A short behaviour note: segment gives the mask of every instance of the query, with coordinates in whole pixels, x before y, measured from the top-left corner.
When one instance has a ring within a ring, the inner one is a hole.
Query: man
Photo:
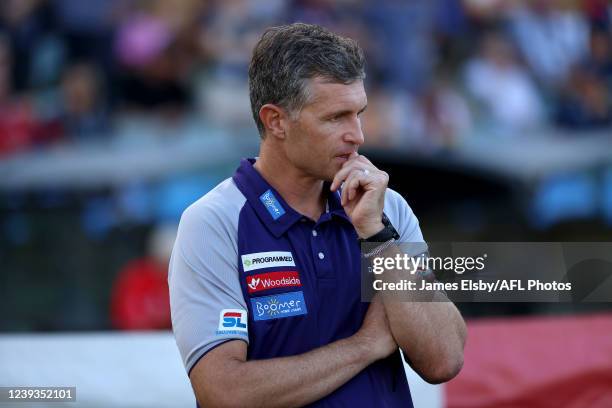
[[[259,158],[243,161],[233,177],[226,180],[184,211],[170,265],[169,280],[174,334],[200,406],[338,406],[370,406],[410,407],[412,403],[399,352],[400,347],[413,368],[431,383],[444,382],[456,375],[462,364],[465,324],[451,302],[361,302],[360,261],[360,239],[389,242],[386,238],[395,227],[400,241],[423,241],[417,219],[401,196],[387,188],[388,176],[356,151],[364,141],[359,117],[368,105],[363,85],[364,63],[362,51],[354,41],[333,34],[316,25],[294,24],[266,30],[255,48],[249,71],[250,96],[254,117],[262,139]]]

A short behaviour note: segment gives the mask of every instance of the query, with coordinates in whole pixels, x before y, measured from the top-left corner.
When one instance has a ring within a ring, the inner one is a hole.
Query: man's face
[[[330,82],[318,77],[310,80],[308,86],[309,100],[303,108],[296,119],[289,121],[289,126],[286,130],[286,139],[285,148],[287,157],[293,165],[307,175],[323,180],[331,181],[352,152],[356,152],[359,147],[364,141],[360,117],[367,104],[367,99],[362,80],[358,80],[348,85]]]

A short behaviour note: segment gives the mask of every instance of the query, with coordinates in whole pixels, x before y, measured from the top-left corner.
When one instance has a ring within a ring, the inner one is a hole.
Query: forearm
[[[412,366],[417,371],[428,381],[437,383],[447,381],[454,377],[460,369],[463,363],[463,351],[466,335],[466,329],[462,318],[455,306],[450,302],[408,302],[384,301],[385,308],[392,334]]]
[[[302,406],[322,398],[337,389],[369,365],[376,359],[361,340],[356,335],[329,344],[300,355],[262,360],[245,361],[235,360],[219,368],[222,372],[216,372],[215,378],[201,379],[209,385],[202,389],[202,405],[207,407],[206,400],[210,401],[212,406],[217,406],[222,401],[221,405],[236,407],[244,406],[255,407],[285,407]],[[221,378],[232,378],[239,379],[240,387],[234,387],[232,383],[222,383]],[[217,390],[217,396],[210,393]]]
[[[391,331],[396,341],[410,362],[411,366],[427,380],[431,382],[441,382],[449,380],[457,374],[463,363],[463,352],[466,336],[466,327],[463,318],[453,303],[441,292],[433,292],[433,297],[424,301],[422,292],[414,292],[404,291],[401,300],[393,294],[384,294],[383,300]],[[419,288],[418,276],[404,271],[387,270],[383,275],[384,282],[398,282],[402,279],[414,280]],[[393,247],[386,250],[384,256],[394,257],[401,253],[399,248]]]

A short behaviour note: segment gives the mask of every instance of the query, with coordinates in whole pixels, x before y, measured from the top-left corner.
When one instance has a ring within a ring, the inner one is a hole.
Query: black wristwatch
[[[385,214],[383,212],[382,217],[382,221],[384,228],[379,232],[367,238],[358,240],[363,243],[365,242],[372,243],[380,243],[389,241],[393,239],[398,240],[400,237],[398,233],[393,226]]]

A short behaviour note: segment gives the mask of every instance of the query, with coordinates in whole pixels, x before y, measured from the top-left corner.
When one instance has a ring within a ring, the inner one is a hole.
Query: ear
[[[265,104],[260,108],[259,115],[260,119],[264,125],[265,131],[268,135],[282,139],[285,139],[285,133],[288,117],[287,113],[279,106],[272,104]]]

